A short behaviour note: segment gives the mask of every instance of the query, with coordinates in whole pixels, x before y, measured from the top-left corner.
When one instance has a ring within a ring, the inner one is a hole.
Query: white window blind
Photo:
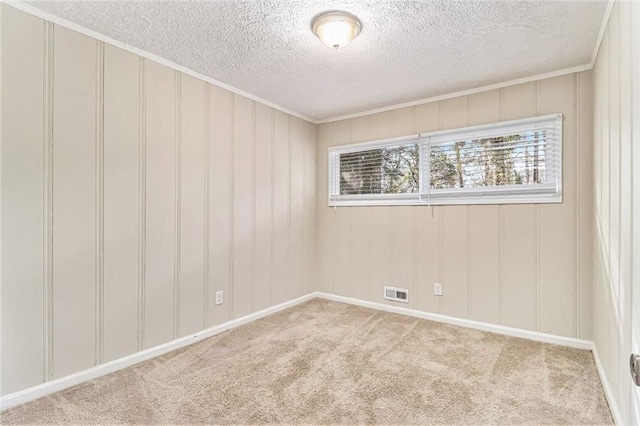
[[[552,115],[410,136],[402,138],[329,148],[329,205],[460,204],[533,203],[562,202],[562,114]]]

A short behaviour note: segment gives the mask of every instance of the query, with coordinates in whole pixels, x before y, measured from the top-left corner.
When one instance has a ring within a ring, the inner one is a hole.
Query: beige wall
[[[617,2],[593,73],[578,73],[482,93],[316,126],[153,62],[1,5],[1,135],[2,245],[0,393],[5,394],[112,360],[317,290],[381,303],[384,284],[410,288],[410,308],[519,328],[595,340],[609,380],[624,413],[630,413],[627,362],[630,283],[640,256],[638,229],[630,226],[640,213],[631,206],[640,201],[637,151],[639,116],[637,85],[632,87],[632,60],[638,73],[638,35],[630,28],[640,25],[638,4]],[[328,208],[327,203],[327,147],[338,145],[553,113],[564,113],[564,203],[544,205]],[[214,306],[214,294],[218,289],[225,292],[225,303]],[[443,297],[433,296],[433,282],[444,283]],[[592,130],[592,104],[595,108],[595,126]]]
[[[318,231],[318,289],[322,291],[365,300],[386,303],[382,297],[385,284],[409,289],[409,308],[479,321],[585,339],[591,339],[591,174],[591,72],[584,72],[382,113],[321,125],[318,130]],[[351,207],[327,208],[327,147],[339,145],[547,114],[564,113],[563,158],[564,203],[560,204],[526,205],[420,206]],[[433,295],[433,282],[443,282],[444,296]]]
[[[314,125],[140,57],[21,12],[1,4],[2,65],[2,179],[1,394],[7,394],[166,342],[311,292],[315,287],[315,129]],[[225,302],[215,307],[214,293],[223,289]]]
[[[640,424],[640,389],[632,385],[629,370],[628,358],[631,352],[640,352],[640,285],[640,30],[640,3],[616,1],[608,25],[594,68],[594,153],[595,199],[594,246],[594,341],[624,424]],[[632,322],[636,324],[635,349],[631,342]]]

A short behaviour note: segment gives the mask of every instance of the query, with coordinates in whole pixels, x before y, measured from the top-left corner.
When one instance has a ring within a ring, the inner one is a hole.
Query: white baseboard
[[[316,297],[315,292],[227,322],[201,331],[118,359],[63,377],[46,382],[36,386],[19,391],[0,397],[0,411],[11,407],[22,404],[101,376],[114,372],[197,342],[288,308],[304,302]]]
[[[596,345],[594,343],[592,350],[594,360],[599,377],[603,387],[606,398],[609,404],[609,407],[616,425],[624,425],[624,424],[620,410],[615,398],[609,381],[606,375],[598,353]]]
[[[520,329],[499,325],[426,312],[408,308],[393,306],[381,303],[373,302],[347,297],[334,295],[320,292],[316,292],[313,296],[325,299],[364,307],[438,322],[480,330],[505,335],[523,338],[536,341],[589,350],[593,349],[593,342],[586,340],[560,336],[539,332]]]
[[[283,303],[175,340],[161,345],[60,378],[26,389],[0,397],[0,410],[22,404],[92,379],[97,378],[189,345],[296,305],[315,298],[320,298],[423,319],[537,341],[583,349],[593,350],[596,366],[599,374],[616,423],[621,425],[619,409],[616,404],[608,381],[605,376],[593,342],[584,340],[513,328],[416,310],[319,292],[315,292]]]
[[[320,298],[364,307],[443,323],[475,329],[505,335],[581,349],[591,350],[599,377],[614,420],[616,425],[624,425],[621,413],[599,357],[597,349],[593,341],[579,339],[520,329],[454,317],[426,312],[413,309],[390,305],[320,292],[315,292],[312,296]]]

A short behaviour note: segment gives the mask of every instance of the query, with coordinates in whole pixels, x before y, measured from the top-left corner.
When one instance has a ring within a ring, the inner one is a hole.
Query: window
[[[401,138],[329,148],[329,206],[378,205],[417,205],[527,203],[562,202],[561,181],[562,114],[547,116],[410,136]]]

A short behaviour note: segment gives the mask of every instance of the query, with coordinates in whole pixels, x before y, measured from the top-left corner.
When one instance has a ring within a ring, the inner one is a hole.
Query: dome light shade
[[[327,11],[315,16],[311,23],[311,28],[314,34],[327,46],[336,49],[344,47],[350,43],[360,32],[362,28],[360,20],[355,16],[349,13],[342,11]]]

